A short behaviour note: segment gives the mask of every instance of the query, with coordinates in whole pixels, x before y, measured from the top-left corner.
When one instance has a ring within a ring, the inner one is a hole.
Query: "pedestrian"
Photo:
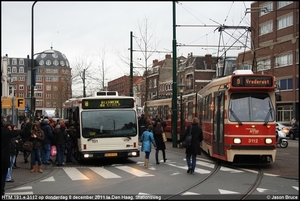
[[[164,162],[166,162],[167,158],[166,160],[166,156],[165,149],[166,149],[165,142],[163,140],[162,133],[164,132],[163,128],[161,124],[161,122],[157,122],[156,125],[156,127],[154,129],[154,138],[157,146],[155,154],[156,164],[160,164],[158,158],[159,151],[161,150],[162,152]]]
[[[62,166],[64,161],[64,156],[66,148],[67,138],[66,126],[65,123],[60,123],[60,127],[55,131],[56,133],[54,135],[55,139],[54,140],[57,151],[56,160],[57,158],[57,166]]]
[[[75,144],[76,138],[75,130],[73,125],[72,124],[68,130],[67,128],[67,140],[66,147],[67,151],[66,156],[66,163],[73,163],[72,155],[73,153],[73,149]]]
[[[22,151],[22,144],[23,146],[22,140],[20,135],[18,135],[15,139],[15,144],[16,142],[15,146],[16,146],[15,152],[15,156],[14,163],[12,169],[17,169],[21,167],[17,166],[16,161],[17,163],[17,158],[19,154],[20,151]],[[19,130],[16,125],[12,125],[12,130]]]
[[[49,119],[45,119],[41,122],[40,127],[41,125],[41,130],[43,130],[44,134],[44,139],[42,143],[42,163],[45,165],[49,165],[53,164],[49,161],[50,159],[50,153],[51,145],[51,141],[53,137],[53,132],[49,124],[50,123]]]
[[[18,136],[16,136],[12,138],[11,137],[9,150],[10,158],[10,165],[8,169],[8,171],[6,177],[6,182],[14,182],[14,178],[13,180],[11,176],[12,175],[12,171],[14,164],[14,163],[16,159],[16,152],[17,148],[16,144],[18,141]],[[13,128],[15,130],[17,130],[16,127],[10,126],[10,125],[6,128],[9,128],[12,132]]]
[[[138,121],[139,127],[139,139],[141,135],[146,129],[146,125],[147,123],[145,117],[145,116],[146,115],[142,114],[139,119]]]
[[[153,125],[149,125],[147,130],[142,133],[140,140],[142,143],[141,151],[144,152],[145,152],[144,166],[147,168],[149,167],[149,160],[151,149],[151,142],[155,148],[156,150],[156,143],[154,139],[153,132]]]
[[[24,127],[21,132],[21,137],[24,144],[25,142],[30,140],[31,139],[32,125],[33,125],[32,122],[31,123],[29,119],[27,119],[27,121],[25,125],[24,126]],[[24,163],[28,163],[28,158],[31,153],[30,151],[23,150]]]
[[[180,144],[182,147],[182,142],[188,134],[190,131],[190,129],[192,129],[191,132],[192,136],[191,147],[186,149],[185,154],[186,152],[186,160],[188,168],[187,173],[192,174],[194,173],[196,165],[196,156],[201,154],[200,142],[202,142],[203,138],[203,133],[202,129],[199,125],[199,119],[196,117],[194,117],[191,126],[189,126],[186,130],[184,134],[180,140]]]
[[[2,196],[5,195],[5,190],[6,178],[8,170],[8,169],[10,166],[10,145],[11,139],[19,135],[20,135],[21,131],[20,130],[16,130],[12,131],[6,128],[5,127],[5,122],[1,121],[1,194]]]
[[[33,148],[31,152],[31,171],[32,173],[36,171],[36,160],[38,163],[38,172],[42,173],[43,172],[42,167],[42,160],[41,156],[42,148],[42,142],[44,138],[44,132],[40,129],[40,125],[38,123],[34,123],[33,126],[31,137],[31,141],[33,142]]]

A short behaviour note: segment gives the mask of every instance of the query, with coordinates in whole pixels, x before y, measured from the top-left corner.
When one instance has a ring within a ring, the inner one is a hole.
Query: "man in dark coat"
[[[8,169],[10,166],[10,145],[11,139],[21,134],[21,131],[19,130],[15,130],[11,131],[5,127],[2,121],[1,122],[1,194],[4,195],[5,193],[5,189],[6,177],[8,170]]]
[[[200,142],[202,142],[203,138],[203,133],[202,129],[199,125],[199,119],[195,117],[196,118],[193,118],[192,126],[189,126],[186,130],[184,134],[180,140],[180,144],[182,147],[182,142],[188,134],[191,128],[192,139],[190,148],[186,148],[186,160],[188,168],[187,173],[192,174],[194,173],[196,165],[196,156],[201,154]]]
[[[51,143],[53,136],[52,130],[49,124],[50,123],[49,119],[45,119],[40,123],[41,129],[44,133],[44,139],[42,143],[42,163],[46,165],[51,165],[50,159],[50,155]]]

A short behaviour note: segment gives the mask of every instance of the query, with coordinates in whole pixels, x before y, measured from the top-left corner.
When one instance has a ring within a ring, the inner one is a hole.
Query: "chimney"
[[[166,54],[165,59],[171,59],[171,55],[170,54]]]

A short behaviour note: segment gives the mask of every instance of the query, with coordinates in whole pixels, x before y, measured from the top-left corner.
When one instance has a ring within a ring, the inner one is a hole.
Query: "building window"
[[[17,68],[16,67],[12,67],[12,73],[17,73]]]
[[[17,59],[12,59],[12,65],[17,65]]]
[[[293,57],[292,53],[290,53],[288,54],[282,55],[275,57],[275,67],[280,67],[290,65],[292,65]]]
[[[36,87],[37,90],[42,90],[43,86],[42,84],[37,84]]]
[[[155,78],[153,81],[153,88],[156,88],[157,86],[157,80]]]
[[[20,67],[19,69],[19,73],[24,73],[24,67]]]
[[[46,81],[48,82],[52,82],[52,77],[46,77]]]
[[[293,115],[293,106],[291,105],[285,105],[281,106],[278,106],[277,109],[277,121],[285,121],[289,122],[292,119]]]
[[[20,92],[19,95],[19,97],[24,97],[24,93],[22,92]]]
[[[46,93],[46,98],[51,98],[51,93]]]
[[[277,9],[279,9],[285,6],[289,5],[293,3],[293,1],[277,1]]]
[[[271,12],[272,10],[273,12],[273,2],[268,2],[266,3],[261,5],[260,8],[261,8],[260,11],[260,16],[262,16]]]
[[[24,85],[20,84],[19,86],[19,90],[24,90]]]
[[[289,26],[292,26],[293,24],[293,15],[288,15],[290,16],[287,16],[283,18],[277,19],[277,30],[279,30],[285,28]]]
[[[42,93],[41,92],[37,92],[36,94],[35,92],[35,97],[42,98]]]
[[[296,64],[299,64],[299,52],[300,51],[296,50]]]
[[[36,100],[36,106],[42,106],[42,100]]]
[[[36,81],[42,81],[42,76],[36,76]]]
[[[58,90],[58,86],[56,85],[53,86],[54,91],[57,91]]]
[[[51,91],[51,85],[46,85],[46,89],[47,91]]]
[[[262,25],[259,27],[259,34],[260,36],[266,34],[273,32],[273,22],[269,22],[269,23]]]
[[[19,76],[18,79],[20,81],[25,81],[25,76]]]
[[[19,62],[20,65],[24,65],[24,59],[20,59]]]
[[[257,71],[261,71],[266,70],[271,68],[271,64],[270,66],[271,60],[269,59],[264,59],[266,60],[258,61],[257,64]]]
[[[51,107],[51,101],[46,101],[46,107]]]
[[[280,90],[292,90],[293,88],[293,82],[292,78],[287,78],[289,79],[283,79],[279,80],[278,84],[279,83]]]

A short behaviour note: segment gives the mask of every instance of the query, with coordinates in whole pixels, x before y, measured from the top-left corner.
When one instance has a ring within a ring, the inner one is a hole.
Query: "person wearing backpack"
[[[200,142],[202,142],[203,138],[203,133],[202,129],[199,125],[199,119],[196,117],[194,117],[191,125],[186,130],[184,134],[180,140],[180,144],[182,147],[182,142],[184,141],[186,137],[189,133],[191,131],[192,138],[190,146],[186,147],[186,152],[185,150],[186,156],[186,160],[188,168],[187,171],[188,174],[193,174],[195,170],[196,164],[196,156],[201,154]]]

